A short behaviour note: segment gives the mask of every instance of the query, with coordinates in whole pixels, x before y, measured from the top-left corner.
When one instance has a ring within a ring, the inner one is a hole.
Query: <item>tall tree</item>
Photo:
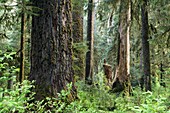
[[[73,0],[73,14],[72,12],[73,20],[73,41],[76,46],[76,44],[78,45],[83,43],[83,0]],[[85,65],[84,54],[84,50],[83,52],[81,48],[84,46],[79,47],[79,45],[76,49],[75,47],[73,51],[74,52],[74,56],[76,57],[74,61],[74,75],[79,79],[81,80],[85,78]]]
[[[20,67],[19,80],[20,84],[24,79],[24,66],[25,62],[24,64],[25,56],[25,22],[26,24],[25,10],[24,11],[25,7],[25,0],[22,0],[23,8],[22,7],[21,18],[21,35],[20,50]]]
[[[127,93],[129,93],[130,87],[129,81],[130,75],[130,33],[131,17],[131,0],[124,1],[122,0],[120,2],[120,18],[119,16],[120,20],[119,31],[120,37],[119,42],[118,42],[120,47],[119,48],[118,66],[116,72],[115,80],[113,81],[118,80],[120,84],[120,85],[126,89],[127,91]]]
[[[88,10],[87,25],[87,40],[88,52],[86,54],[86,73],[85,77],[86,83],[92,84],[93,80],[93,55],[94,49],[93,51],[94,47],[93,48],[94,44],[94,35],[93,37],[94,31],[94,8],[93,3],[94,5],[94,0],[89,0],[88,3]]]
[[[148,0],[143,0],[141,8],[141,12],[142,24],[142,43],[143,59],[143,72],[142,85],[143,83],[146,91],[149,90],[151,91],[151,82],[150,67],[150,51],[149,47],[148,34],[149,27],[148,24],[148,17],[147,4]]]
[[[44,98],[47,96],[53,97],[57,97],[57,93],[64,89],[67,90],[67,84],[68,84],[72,83],[72,87],[71,92],[69,96],[69,100],[74,98],[76,94],[76,90],[74,86],[73,76],[72,61],[72,15],[71,0],[32,0],[33,5],[37,8],[33,11],[38,15],[33,15],[32,20],[32,25],[31,48],[31,67],[30,80],[35,80],[35,90],[36,94],[35,98],[39,100]],[[36,9],[38,8],[39,10]]]

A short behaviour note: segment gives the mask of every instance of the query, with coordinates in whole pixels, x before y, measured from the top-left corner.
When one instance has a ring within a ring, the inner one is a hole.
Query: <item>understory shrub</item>
[[[5,57],[0,57],[0,62],[4,62],[0,65],[1,74],[0,79],[0,113],[11,113],[15,112],[22,113],[61,113],[170,113],[170,80],[168,77],[170,73],[170,68],[165,71],[166,78],[164,81],[166,85],[165,87],[158,85],[160,83],[153,84],[152,88],[152,92],[146,92],[142,91],[138,86],[134,87],[132,91],[132,95],[128,97],[124,96],[121,92],[116,93],[112,93],[110,87],[106,85],[105,78],[103,72],[101,72],[96,75],[95,76],[93,85],[88,85],[83,82],[85,81],[79,81],[76,83],[77,89],[77,93],[78,99],[74,101],[70,102],[67,98],[70,93],[71,88],[73,84],[67,84],[68,90],[66,91],[64,90],[58,93],[58,98],[52,98],[46,97],[46,99],[39,101],[35,101],[34,98],[35,93],[30,89],[35,88],[30,81],[26,80],[21,83],[21,84],[16,82],[16,73],[18,72],[18,68],[4,61],[4,58],[11,59],[13,58],[8,55]],[[13,81],[13,87],[9,88],[7,87],[9,79]]]

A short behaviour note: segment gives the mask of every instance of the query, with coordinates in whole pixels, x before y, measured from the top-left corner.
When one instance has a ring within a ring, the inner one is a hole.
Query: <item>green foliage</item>
[[[170,80],[168,79],[164,82],[166,82],[166,86],[165,88],[161,86],[155,87],[153,88],[153,92],[145,92],[141,91],[141,89],[137,87],[133,89],[132,96],[128,97],[124,96],[123,93],[111,93],[109,88],[108,87],[104,82],[104,78],[105,78],[102,72],[97,75],[96,76],[95,81],[95,85],[90,85],[92,86],[87,85],[82,81],[76,82],[78,99],[74,101],[70,102],[68,99],[68,97],[72,88],[72,84],[67,85],[68,89],[67,91],[63,90],[59,93],[57,98],[52,98],[46,97],[46,99],[39,101],[35,101],[33,97],[35,93],[30,91],[34,87],[31,82],[27,81],[25,81],[21,84],[17,83],[14,84],[13,89],[1,88],[0,89],[0,113],[3,112],[16,112],[23,113],[28,112],[49,113],[53,112],[64,113],[115,113],[132,112],[139,113],[143,112],[145,113],[166,112],[170,112],[170,108],[169,110],[170,105],[169,101],[170,97]],[[4,80],[9,78],[0,77],[0,81]],[[166,72],[168,74],[170,73],[170,69],[167,69]]]
[[[81,105],[83,109],[86,109],[87,111],[87,112],[92,109],[94,109],[94,110],[99,112],[99,110],[103,110],[103,111],[108,109],[109,108],[115,107],[114,106],[114,101],[115,95],[113,95],[109,93],[108,94],[109,88],[104,84],[98,84],[93,86],[89,86],[85,84],[81,83],[80,82],[81,86],[79,84],[78,91],[78,96],[80,100],[79,101],[79,105]]]
[[[153,93],[148,91],[149,92],[144,92],[139,95],[139,94],[134,95],[134,99],[135,99],[139,100],[138,102],[139,105],[133,105],[132,107],[128,107],[133,111],[137,112],[152,113],[159,112],[163,112],[167,111],[167,107],[165,103],[167,98],[166,98],[161,95],[157,95],[157,93]],[[142,99],[140,100],[138,99]]]
[[[16,80],[16,75],[18,74],[19,70],[19,69],[15,63],[16,63],[14,58],[16,53],[16,52],[9,51],[8,53],[8,51],[3,53],[4,52],[0,51],[0,78],[1,76],[0,81],[0,83],[1,87],[6,88],[8,84],[6,83],[10,80],[12,80],[14,83]]]
[[[25,106],[27,103],[27,101],[32,99],[32,96],[28,97],[25,96],[29,93],[30,93],[30,89],[32,86],[29,81],[23,81],[23,83],[21,84],[17,83],[14,85],[12,90],[10,90],[6,88],[0,88],[0,112],[2,113],[9,112],[13,112],[17,111],[20,112],[24,112],[25,110]],[[5,79],[0,79],[1,82],[2,82],[1,80],[7,79],[9,78],[3,78]]]
[[[151,9],[149,17],[150,27],[149,31],[150,35],[150,37],[149,41],[152,49],[151,54],[152,59],[151,61],[153,65],[152,64],[153,69],[157,64],[157,66],[161,64],[159,63],[163,63],[163,67],[169,67],[169,56],[170,50],[169,45],[169,41],[170,33],[169,35],[170,29],[170,23],[169,19],[170,15],[169,11],[170,7],[169,6],[170,2],[166,0],[155,0],[151,2],[150,9]]]
[[[59,93],[58,94],[57,98],[52,98],[46,97],[46,99],[39,101],[35,101],[31,103],[27,103],[27,107],[26,105],[27,109],[26,108],[25,112],[29,112],[31,111],[41,113],[45,113],[43,112],[48,113],[55,112],[60,113],[64,111],[66,109],[67,109],[68,104],[69,102],[68,97],[72,88],[72,84],[67,84],[68,90],[66,91],[67,90],[63,90]]]
[[[133,96],[130,97],[126,97],[120,96],[115,100],[116,104],[116,110],[113,112],[118,113],[129,112],[142,113],[140,112],[147,113],[157,113],[170,112],[169,107],[170,104],[168,100],[169,100],[169,96],[168,91],[165,91],[165,88],[161,87],[162,91],[158,93],[159,92],[143,92],[138,88],[136,88],[133,92]]]
[[[170,98],[170,91],[169,89],[170,83],[168,80],[166,83],[167,87],[166,88],[161,86],[157,87],[153,87],[153,92],[147,91],[149,92],[145,92],[141,91],[141,89],[137,87],[134,89],[133,90],[133,96],[129,97],[126,97],[120,96],[115,100],[116,104],[116,108],[115,112],[128,112],[142,113],[140,112],[149,113],[157,113],[170,112],[169,106],[170,106],[169,100]]]

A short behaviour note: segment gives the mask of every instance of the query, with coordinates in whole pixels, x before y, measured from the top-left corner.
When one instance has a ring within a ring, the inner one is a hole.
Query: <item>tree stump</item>
[[[113,79],[112,76],[112,66],[106,63],[106,60],[104,58],[104,65],[103,63],[104,73],[106,77],[108,85],[109,84],[111,83]]]

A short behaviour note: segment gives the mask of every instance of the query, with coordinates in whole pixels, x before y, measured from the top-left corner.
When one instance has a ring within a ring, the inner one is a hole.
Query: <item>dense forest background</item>
[[[133,113],[170,113],[170,0],[0,0],[0,90],[0,113],[19,112],[55,113],[120,113],[124,112]]]

